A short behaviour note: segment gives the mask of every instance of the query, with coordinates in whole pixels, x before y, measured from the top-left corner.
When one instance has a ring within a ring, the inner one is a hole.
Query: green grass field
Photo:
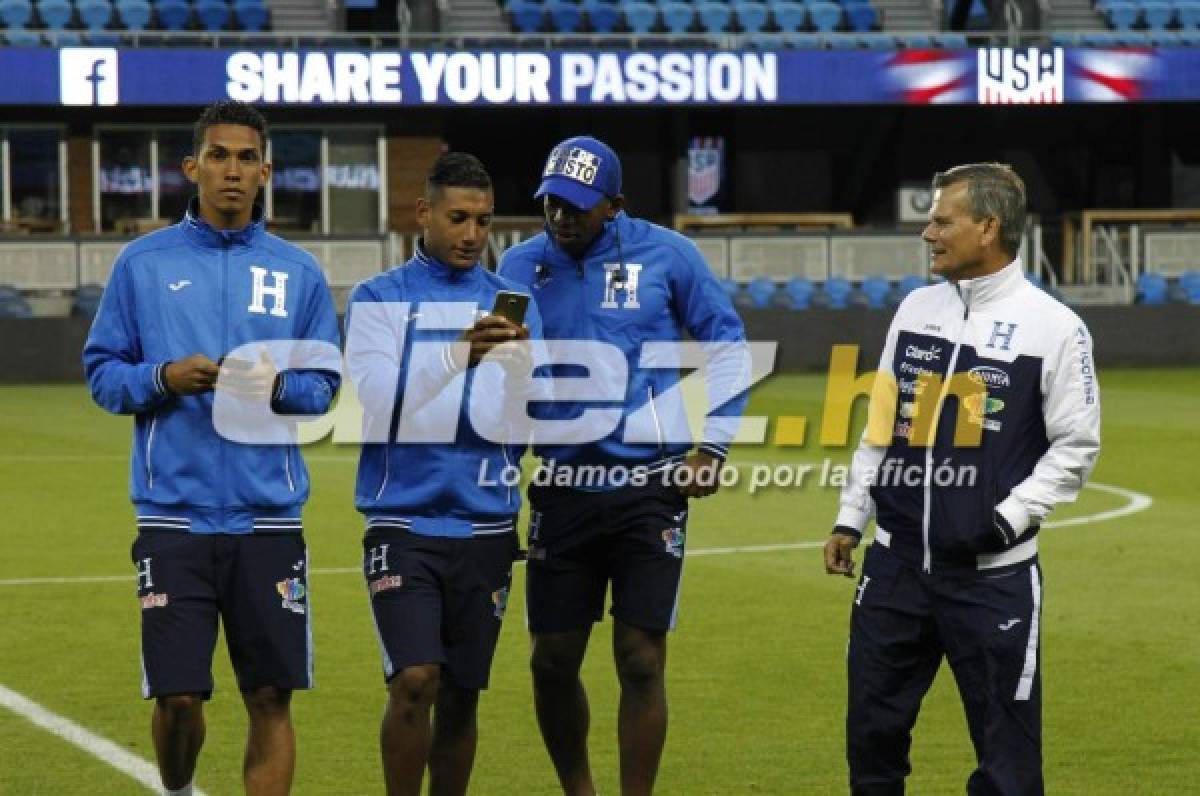
[[[1051,794],[1169,794],[1193,792],[1200,777],[1200,602],[1197,466],[1200,455],[1200,370],[1103,371],[1104,447],[1094,481],[1151,496],[1149,509],[1113,519],[1046,530],[1041,538],[1045,584],[1043,651],[1046,779]],[[137,632],[138,614],[128,550],[134,534],[127,490],[130,421],[96,409],[83,387],[0,387],[0,683],[149,760],[149,705],[140,701]],[[688,556],[678,630],[671,639],[669,673],[671,728],[659,782],[662,794],[817,794],[846,792],[843,747],[844,657],[852,582],[824,575],[817,548]],[[294,700],[299,742],[296,794],[382,793],[376,737],[384,697],[377,646],[359,574],[312,574],[311,583],[317,658],[317,689]],[[517,592],[497,652],[492,683],[481,704],[481,740],[472,791],[481,794],[554,793],[555,781],[533,719],[527,664],[528,642]],[[801,489],[732,490],[694,506],[688,552],[718,547],[823,541],[834,516],[837,492],[810,484]],[[0,794],[144,793],[134,780],[0,707]],[[307,448],[314,489],[305,520],[314,570],[358,566],[362,526],[351,504],[356,450],[322,443]],[[917,724],[911,794],[960,794],[974,761],[953,681],[944,667]],[[216,667],[217,690],[207,712],[209,730],[196,781],[211,794],[239,793],[244,717],[225,653],[219,646]],[[593,709],[592,756],[601,792],[616,794],[615,687],[607,623],[597,629],[586,669]],[[777,376],[756,390],[750,413],[769,416],[806,414],[815,440],[824,376]],[[806,448],[743,447],[734,456],[741,463],[845,461],[846,451],[822,451],[812,443]],[[1122,494],[1090,489],[1052,519],[1095,515],[1130,503]],[[129,574],[127,581],[12,584],[8,580]]]

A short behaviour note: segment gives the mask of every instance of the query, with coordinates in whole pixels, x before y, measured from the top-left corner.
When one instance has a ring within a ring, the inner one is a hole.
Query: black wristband
[[[832,532],[834,534],[839,534],[852,537],[860,541],[862,537],[862,532],[852,527],[844,525],[836,525]]]

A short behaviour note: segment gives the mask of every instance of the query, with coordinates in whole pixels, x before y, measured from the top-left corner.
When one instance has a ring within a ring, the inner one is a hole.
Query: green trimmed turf
[[[1200,560],[1195,518],[1200,515],[1195,462],[1200,460],[1200,370],[1103,371],[1104,447],[1094,480],[1151,495],[1155,503],[1144,512],[1108,521],[1045,531],[1042,546],[1046,580],[1043,645],[1046,778],[1050,794],[1183,793],[1200,781],[1200,703],[1192,691],[1200,682],[1200,589],[1191,563]],[[824,576],[816,549],[690,557],[684,577],[680,624],[670,649],[671,729],[659,783],[665,794],[844,794],[843,750],[844,654],[852,582]],[[132,513],[126,498],[130,421],[97,410],[82,387],[0,387],[0,579],[131,574]],[[0,585],[0,683],[149,759],[148,706],[139,699],[137,605],[129,582]],[[353,573],[312,575],[318,689],[294,701],[300,748],[295,794],[381,793],[376,737],[383,696],[378,653],[361,578]],[[472,792],[483,794],[553,793],[556,785],[533,720],[526,665],[528,643],[522,620],[523,574],[520,570],[481,716],[481,739]],[[694,506],[688,549],[823,540],[833,518],[837,492],[810,484],[800,489],[771,489],[749,496],[743,485]],[[0,793],[134,793],[140,786],[94,759],[0,708]],[[314,489],[306,519],[313,568],[355,567],[359,563],[361,524],[351,505],[355,450],[323,443],[307,448]],[[924,706],[915,736],[910,793],[961,793],[973,759],[953,682],[944,669]],[[750,413],[771,416],[804,414],[809,418],[809,444],[804,448],[741,447],[733,461],[787,463],[845,462],[849,451],[817,448],[824,376],[775,376],[756,390]],[[218,647],[216,693],[208,709],[208,736],[197,779],[212,794],[239,793],[244,719],[224,650]],[[595,631],[586,673],[593,707],[592,756],[601,792],[616,793],[615,688],[607,622]],[[1122,506],[1122,497],[1090,490],[1054,518],[1088,515]]]

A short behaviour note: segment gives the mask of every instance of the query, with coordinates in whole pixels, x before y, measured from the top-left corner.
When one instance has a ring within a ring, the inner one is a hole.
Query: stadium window
[[[158,131],[157,138],[157,161],[158,169],[155,183],[158,189],[156,218],[174,223],[182,219],[185,214],[188,202],[195,192],[194,186],[189,182],[183,172],[182,166],[184,158],[192,154],[192,130],[188,128],[165,128]]]
[[[55,233],[66,230],[66,145],[61,129],[17,126],[0,127],[0,217],[5,231],[21,233]]]
[[[153,154],[155,147],[153,129],[124,129],[98,130],[94,148],[96,183],[96,209],[98,228],[101,232],[137,233],[141,225],[155,220],[155,187],[154,175],[156,164]]]
[[[337,127],[292,129],[280,128],[272,130],[269,155],[274,171],[266,202],[268,217],[274,227],[283,231],[341,235],[354,234],[379,234],[385,229],[384,140],[379,127]]]
[[[306,232],[317,234],[323,232],[322,213],[322,196],[324,189],[322,178],[322,135],[320,130],[282,130],[272,132],[269,158],[273,165],[273,172],[267,210],[273,226],[283,231]]]

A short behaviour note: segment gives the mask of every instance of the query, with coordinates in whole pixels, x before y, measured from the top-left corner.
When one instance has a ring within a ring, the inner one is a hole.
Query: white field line
[[[131,753],[110,741],[55,713],[5,686],[0,685],[0,705],[27,720],[31,723],[73,745],[140,783],[152,792],[162,793],[161,780],[156,766]],[[205,796],[204,792],[193,786],[194,796]]]
[[[1068,527],[1115,519],[1146,510],[1153,504],[1153,498],[1148,495],[1116,486],[1093,482],[1084,487],[1126,498],[1127,502],[1124,506],[1088,515],[1043,523],[1042,528]],[[762,553],[791,550],[822,548],[825,540],[801,542],[689,549],[686,555],[691,556]],[[134,575],[106,575],[102,576],[46,577],[0,579],[0,586],[20,586],[128,582],[134,579]],[[351,574],[360,572],[359,567],[340,567],[336,568],[316,568],[309,571],[313,575]]]

